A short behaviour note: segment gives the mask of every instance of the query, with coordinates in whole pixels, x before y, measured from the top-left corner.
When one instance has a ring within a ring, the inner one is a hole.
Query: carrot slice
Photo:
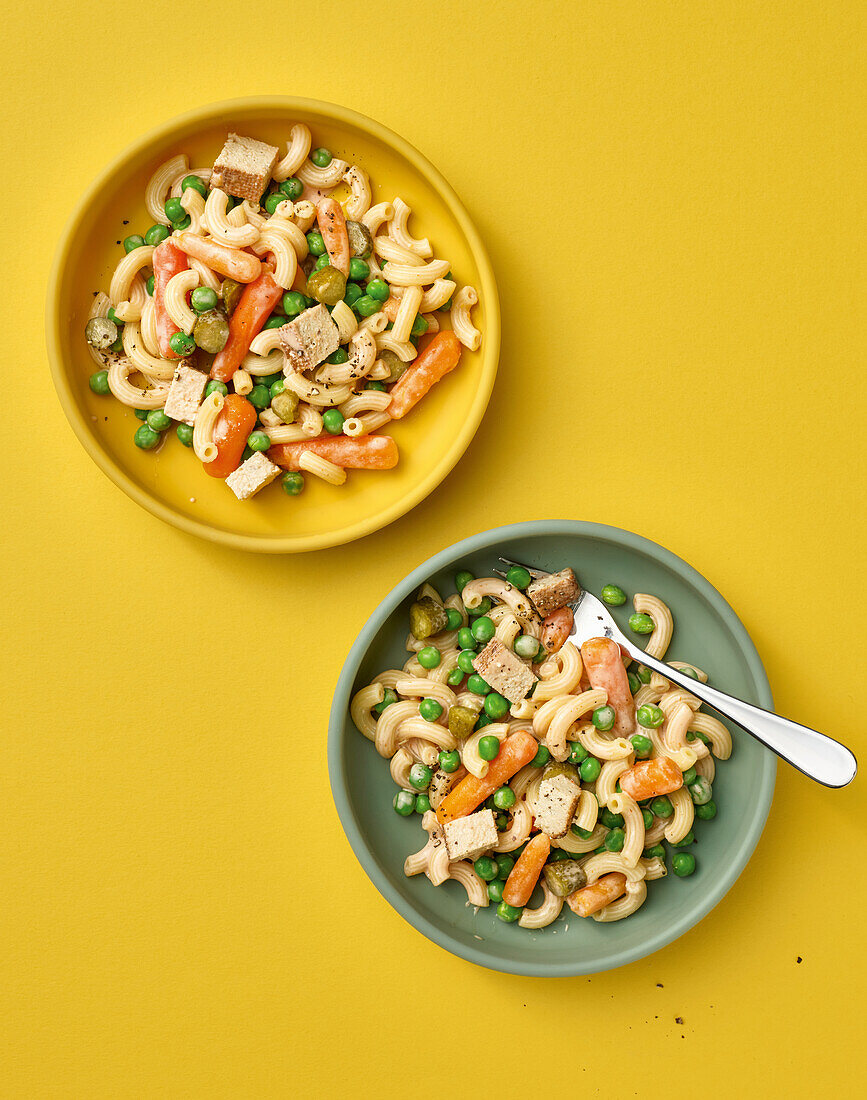
[[[210,462],[204,464],[204,469],[214,477],[225,478],[240,466],[241,457],[249,435],[254,429],[257,417],[256,408],[244,397],[237,394],[228,394],[214,427],[213,440],[218,449],[217,457]]]
[[[529,901],[550,852],[551,847],[549,837],[541,832],[529,842],[515,864],[506,881],[502,897],[507,904],[517,907],[523,907]]]
[[[276,445],[268,453],[272,461],[285,469],[300,470],[299,460],[303,451],[309,451],[321,456],[343,469],[391,469],[397,465],[399,454],[395,441],[389,436],[364,435],[353,438],[337,436],[321,436],[305,441]]]
[[[570,608],[565,606],[554,611],[545,618],[542,625],[541,640],[542,645],[549,654],[559,651],[571,633],[574,622],[574,615]]]
[[[449,330],[444,330],[435,335],[427,346],[409,367],[391,389],[391,402],[386,411],[394,419],[403,418],[434,385],[457,366],[461,357],[462,346],[454,333]]]
[[[199,260],[214,271],[242,283],[251,283],[261,274],[262,264],[258,257],[248,252],[231,248],[216,241],[188,233],[182,233],[173,239],[182,251]]]
[[[637,801],[668,794],[680,788],[683,784],[683,775],[675,762],[666,756],[652,759],[642,760],[637,762],[619,777],[621,789]]]
[[[623,873],[613,872],[603,876],[594,883],[576,890],[566,899],[570,907],[578,916],[586,917],[598,911],[618,898],[625,892],[627,879]]]
[[[175,359],[181,356],[170,347],[170,338],[180,331],[171,319],[165,307],[165,292],[167,284],[173,276],[188,269],[189,265],[185,254],[169,237],[154,249],[152,260],[154,279],[154,309],[160,355],[164,358]]]
[[[211,369],[211,377],[226,382],[230,380],[246,355],[254,338],[263,328],[274,307],[281,298],[284,292],[268,271],[263,271],[257,279],[245,287],[229,322],[229,336],[226,345],[214,358]]]
[[[469,815],[488,797],[535,757],[538,751],[538,743],[532,735],[525,731],[520,730],[503,740],[498,756],[489,764],[487,775],[481,779],[470,774],[450,791],[437,810],[437,818],[442,823]]]
[[[628,737],[636,731],[635,707],[619,645],[611,639],[590,638],[581,647],[581,655],[587,677],[592,687],[607,691],[607,703],[614,709],[616,718],[612,733],[619,737]]]
[[[331,266],[340,271],[348,278],[350,262],[350,249],[344,212],[339,203],[330,196],[319,200],[317,211],[317,221],[329,258]]]

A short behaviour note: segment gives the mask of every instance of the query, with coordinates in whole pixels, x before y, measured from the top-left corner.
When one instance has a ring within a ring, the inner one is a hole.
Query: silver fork
[[[621,632],[603,603],[595,596],[584,590],[573,607],[574,625],[568,640],[579,646],[592,637],[603,637],[613,639],[626,649],[635,660],[657,672],[699,698],[807,776],[829,787],[840,788],[851,782],[857,771],[857,762],[853,753],[844,745],[821,733],[721,691],[693,678],[649,655]],[[547,576],[547,572],[523,566],[535,580]],[[507,566],[522,564],[499,558]]]

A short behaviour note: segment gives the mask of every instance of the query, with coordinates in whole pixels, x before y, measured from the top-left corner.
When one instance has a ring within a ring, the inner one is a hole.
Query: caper
[[[85,336],[87,343],[97,350],[108,350],[118,337],[118,329],[114,322],[108,317],[94,317],[88,321],[85,330]]]
[[[197,345],[204,351],[211,354],[216,354],[224,348],[228,340],[229,334],[229,327],[228,322],[224,314],[217,310],[209,310],[198,317],[195,323],[192,335]]]
[[[226,314],[231,317],[243,292],[243,285],[229,278],[227,278],[223,281],[221,291]]]
[[[342,300],[346,289],[346,278],[340,271],[330,265],[326,265],[319,270],[312,273],[307,281],[307,294],[326,306],[335,305]]]
[[[383,380],[388,384],[395,383],[407,369],[408,364],[402,362],[398,356],[391,350],[386,349],[380,351],[377,358],[388,367],[390,371],[389,377]]]
[[[372,236],[365,225],[356,221],[347,220],[346,225],[351,255],[355,257],[367,257],[371,252],[373,245]]]

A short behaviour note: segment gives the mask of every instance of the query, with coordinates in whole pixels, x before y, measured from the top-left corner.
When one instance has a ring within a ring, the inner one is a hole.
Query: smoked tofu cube
[[[497,844],[499,835],[495,823],[493,810],[482,810],[468,816],[447,822],[444,827],[445,839],[449,858],[452,862],[465,859],[473,860]]]
[[[202,400],[208,377],[205,373],[181,363],[176,367],[164,408],[165,414],[175,420],[192,426]]]
[[[581,594],[581,588],[571,568],[567,568],[547,577],[534,581],[527,587],[526,592],[541,615],[545,617],[554,611],[570,603],[577,601]]]
[[[287,373],[306,371],[316,367],[339,348],[339,330],[325,306],[320,304],[304,311],[293,321],[279,328],[280,339],[287,358]]]
[[[477,673],[496,691],[514,704],[520,702],[528,693],[538,680],[529,668],[500,641],[495,638],[485,646],[472,663]]]
[[[230,133],[214,165],[210,183],[211,188],[218,188],[233,196],[258,202],[268,184],[279,153],[278,148],[252,138]]]
[[[572,823],[581,793],[581,789],[574,781],[564,774],[560,774],[548,779],[543,779],[540,784],[536,807],[536,822],[539,828],[550,837],[555,839],[564,836]]]
[[[244,501],[249,499],[261,489],[272,482],[281,471],[279,467],[273,463],[261,452],[256,452],[226,478],[226,483],[240,501]]]

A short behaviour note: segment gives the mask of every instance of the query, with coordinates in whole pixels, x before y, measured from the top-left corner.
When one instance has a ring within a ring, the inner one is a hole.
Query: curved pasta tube
[[[308,255],[308,245],[306,236],[299,226],[290,220],[279,216],[280,207],[273,215],[265,221],[263,230],[284,237],[294,250],[298,264],[302,263]]]
[[[114,270],[109,287],[109,296],[113,307],[129,299],[135,277],[143,268],[152,267],[152,261],[154,250],[154,246],[144,245],[132,250],[121,259]]]
[[[694,766],[697,774],[702,776],[712,783],[715,777],[715,762],[713,756],[709,755],[698,760]]]
[[[267,226],[259,232],[258,240],[252,246],[254,252],[258,255],[270,254],[274,261],[274,270],[272,276],[275,282],[285,290],[289,290],[294,282],[298,264],[297,255],[294,245],[284,233],[271,230]]]
[[[347,417],[354,416],[363,411],[383,411],[391,401],[390,393],[371,390],[365,390],[351,396],[340,407],[340,411]],[[466,625],[466,619],[462,603],[459,610],[464,618],[464,625]],[[448,599],[443,606],[450,606]]]
[[[385,687],[394,690],[394,686],[398,680],[404,677],[404,671],[397,669],[389,669],[383,671],[373,678],[372,683],[380,683]]]
[[[444,684],[434,682],[427,678],[414,678],[399,679],[394,688],[397,694],[404,697],[432,698],[446,710],[455,704],[455,695],[451,688]]]
[[[358,379],[368,375],[376,359],[377,350],[374,336],[368,331],[362,330],[354,333],[349,342],[349,350],[347,362],[339,364],[325,364],[317,373],[317,380],[330,384],[339,384],[352,383]]]
[[[724,724],[713,716],[700,712],[696,712],[692,716],[689,726],[689,730],[702,733],[710,739],[710,748],[714,756],[721,760],[726,760],[731,756],[732,748],[732,742],[731,733]],[[702,744],[699,740],[698,744]]]
[[[164,206],[166,200],[172,187],[173,182],[179,175],[181,179],[189,172],[189,161],[185,155],[178,155],[161,164],[149,179],[145,189],[145,203],[149,216],[156,222],[165,226],[170,226],[171,222],[165,213]]]
[[[118,303],[115,307],[115,313],[123,322],[137,321],[141,319],[145,306],[149,299],[146,290],[145,283],[141,275],[137,274],[132,281],[128,300]]]
[[[651,847],[659,843],[664,837],[668,819],[656,817],[650,828],[645,830],[645,847]]]
[[[103,292],[99,292],[94,297],[88,315],[88,319],[107,316],[108,309],[112,306],[110,298]],[[101,352],[88,343],[86,346],[93,361],[99,368],[103,368],[115,353]]]
[[[541,777],[542,769],[531,764],[527,764],[511,779],[509,784],[519,801],[523,799],[532,783]],[[515,732],[510,722],[510,733]]]
[[[690,671],[695,674],[700,682],[707,683],[708,679],[708,674],[692,663],[679,661],[670,661],[666,663],[674,669],[684,671]]]
[[[205,229],[204,221],[205,205],[205,199],[195,188],[189,187],[181,196],[181,204],[190,219],[190,224],[186,231],[198,235],[203,234]]]
[[[636,592],[633,601],[636,612],[648,614],[653,621],[654,628],[645,647],[645,652],[661,661],[670,643],[673,631],[673,619],[670,610],[662,600],[655,596]]]
[[[342,178],[349,188],[351,194],[344,204],[345,213],[348,218],[355,221],[360,221],[370,208],[371,194],[369,180],[365,172],[356,165],[351,165],[345,171]]]
[[[658,856],[651,859],[642,858],[639,863],[645,870],[645,881],[652,881],[667,877],[667,869],[664,860]]]
[[[410,234],[408,228],[408,221],[411,210],[401,197],[396,197],[393,202],[393,213],[388,225],[387,231],[389,236],[407,250],[424,259],[429,258],[432,254],[432,249],[429,241],[425,238],[417,239]]]
[[[533,816],[527,803],[519,800],[512,809],[512,818],[508,828],[500,833],[493,850],[499,853],[506,853],[514,850],[529,838],[533,822]]]
[[[217,456],[217,448],[213,440],[213,435],[216,422],[225,402],[225,397],[219,391],[215,391],[204,398],[196,414],[193,431],[193,451],[202,463],[213,461]]]
[[[594,793],[582,788],[580,799],[573,818],[573,822],[576,826],[585,830],[593,830],[598,822],[599,804]]]
[[[150,355],[155,357],[159,356],[158,336],[156,324],[156,316],[153,299],[149,297],[145,303],[140,321],[140,332],[145,351]]]
[[[381,202],[368,209],[361,219],[362,224],[366,227],[372,236],[375,237],[378,231],[384,223],[390,220],[394,214],[394,209],[392,204],[387,202]]]
[[[615,786],[620,776],[627,770],[629,766],[626,760],[620,759],[616,760],[608,760],[603,763],[599,777],[596,781],[595,794],[596,799],[600,806],[610,807],[610,802],[615,793]]]
[[[457,662],[460,651],[456,648],[448,652],[444,652],[439,666],[429,672],[428,680],[437,683],[445,683],[450,672],[457,667]]]
[[[615,792],[610,801],[609,808],[612,813],[623,815],[625,837],[623,846],[620,854],[627,865],[632,866],[637,865],[645,846],[645,829],[642,812],[637,803],[626,792]]]
[[[201,261],[195,258],[188,256],[187,258],[190,269],[196,272],[199,277],[200,284],[209,288],[221,296],[222,282],[221,278]]]
[[[472,286],[464,286],[455,293],[451,310],[451,320],[452,328],[459,341],[470,350],[474,351],[479,348],[482,337],[481,331],[474,326],[470,314],[471,309],[478,303],[478,294]]]
[[[584,839],[574,834],[570,829],[563,837],[551,840],[552,846],[558,847],[572,855],[580,856],[593,851],[600,846],[608,833],[608,828],[598,823],[593,829],[589,837]]]
[[[347,343],[358,328],[358,322],[353,310],[342,300],[332,308],[331,317],[338,329],[339,337],[339,343],[342,345]]]
[[[172,181],[170,189],[170,195],[174,197],[184,197],[181,189],[183,180],[189,176],[197,176],[206,186],[209,185],[212,174],[212,169],[203,167],[201,168],[186,168],[176,174]]]
[[[345,469],[318,454],[311,451],[302,451],[298,460],[299,467],[302,471],[310,473],[328,483],[334,485],[341,485],[345,483],[347,476]]]
[[[318,167],[307,159],[298,167],[294,174],[305,186],[314,189],[324,189],[336,187],[341,181],[348,167],[347,162],[335,157],[327,167]]]
[[[397,785],[405,789],[412,790],[412,786],[409,777],[409,772],[415,760],[405,746],[400,746],[390,760],[389,765],[390,775]]]
[[[593,920],[602,923],[608,923],[623,919],[638,910],[646,899],[647,893],[646,883],[642,880],[633,883],[627,882],[625,894],[608,905],[591,915]]]
[[[532,698],[524,698],[517,703],[512,705],[509,712],[512,718],[521,721],[525,721],[532,720],[537,708]]]
[[[557,896],[550,889],[543,876],[540,881],[544,896],[541,904],[534,909],[524,907],[518,922],[521,927],[532,929],[539,929],[547,926],[554,922],[560,915],[565,899]]]
[[[463,861],[449,862],[449,878],[459,882],[467,892],[468,904],[479,907],[488,907],[489,899],[486,886],[482,879],[477,875],[471,863]]]
[[[297,171],[304,163],[309,153],[312,142],[312,135],[310,129],[302,123],[297,123],[291,128],[287,151],[283,158],[276,164],[272,172],[272,177],[276,182],[281,182],[295,175]]]
[[[406,263],[389,262],[383,274],[388,283],[399,286],[427,286],[446,276],[450,269],[450,263],[446,260],[431,260],[427,263],[417,266]],[[376,238],[377,242],[382,238]]]
[[[569,695],[562,695],[547,700],[531,714],[533,734],[541,741],[545,739],[552,721],[561,708],[567,705],[573,697]]]
[[[376,727],[376,721],[372,713],[372,708],[384,700],[384,688],[382,683],[371,683],[358,691],[352,698],[350,705],[350,715],[355,726],[369,741],[374,739]]]
[[[413,267],[424,267],[424,261],[416,253],[400,244],[390,236],[381,235],[374,238],[373,247],[374,255],[390,263],[395,263]]]
[[[634,748],[630,741],[624,738],[610,738],[596,729],[591,723],[585,723],[578,730],[575,737],[592,756],[597,756],[600,760],[625,759],[633,754]]]
[[[419,713],[417,703],[410,701],[398,701],[385,708],[380,715],[376,723],[374,741],[377,751],[381,756],[389,758],[393,756],[398,746],[398,731],[403,721]]]
[[[251,340],[250,351],[257,356],[264,357],[269,357],[272,361],[276,361],[276,357],[272,357],[271,352],[280,351],[280,362],[283,362],[282,343],[278,329],[264,329]],[[260,373],[245,362],[244,367],[252,374]],[[268,373],[273,373],[270,367]]]
[[[129,382],[129,374],[137,368],[127,357],[116,356],[107,365],[107,379],[110,391],[117,400],[130,407],[150,410],[163,408],[169,392],[169,382],[159,381],[149,388],[138,387]]]
[[[421,303],[420,310],[425,314],[437,310],[452,297],[457,288],[457,284],[449,279],[438,279],[429,287],[424,290]],[[406,292],[406,288],[394,286],[391,290],[393,298],[398,299]]]
[[[659,731],[659,737],[664,755],[670,757],[683,772],[693,766],[700,755],[706,755],[708,750],[701,742],[697,740],[695,749],[686,742],[686,734],[692,722],[693,712],[686,703],[680,702],[667,711],[666,721]]]
[[[525,628],[540,624],[540,618],[532,604],[522,591],[503,579],[492,577],[476,579],[466,584],[461,594],[464,605],[470,610],[477,608],[486,596],[492,597],[507,605]]]
[[[522,631],[521,625],[513,614],[510,612],[501,618],[500,622],[496,625],[495,637],[504,644],[507,648],[511,649],[515,641]]]
[[[649,684],[645,684],[635,693],[634,700],[636,711],[643,705],[648,704],[657,705],[670,688],[670,681],[653,671]]]
[[[611,873],[619,873],[625,875],[628,884],[643,881],[645,873],[644,867],[628,865],[621,853],[604,852],[592,856],[584,862],[583,868],[587,877],[587,884],[591,885],[604,875]]]
[[[223,244],[234,248],[243,249],[254,245],[260,236],[260,229],[248,223],[242,207],[235,207],[232,212],[241,211],[235,218],[244,217],[245,225],[234,225],[227,214],[228,195],[218,187],[210,191],[205,206],[203,217],[203,223],[214,238]]]
[[[166,284],[164,298],[166,311],[174,324],[185,333],[189,334],[193,331],[196,321],[196,316],[188,303],[187,297],[192,290],[199,286],[199,277],[197,272],[191,268],[173,276]]]
[[[359,329],[371,331],[373,334],[378,335],[382,333],[389,322],[384,312],[380,311],[366,318],[359,322]]]
[[[540,670],[543,677],[536,685],[533,697],[537,703],[545,701],[564,694],[572,694],[579,685],[583,669],[583,663],[578,649],[570,642],[566,642],[559,651],[546,661]],[[552,666],[556,671],[552,675],[544,676],[545,671]]]
[[[181,361],[170,361],[151,355],[146,351],[142,337],[139,324],[135,322],[129,322],[124,325],[122,332],[122,337],[124,353],[131,363],[133,369],[138,369],[150,379],[161,382],[170,382],[174,374],[175,369]]]
[[[423,677],[428,674],[418,661],[417,657],[414,654],[410,659],[405,662],[403,666],[404,672],[408,675],[419,677]]]
[[[393,323],[391,334],[392,339],[399,343],[408,342],[410,338],[415,320],[420,308],[422,296],[422,287],[409,287],[400,300]]]
[[[383,331],[375,336],[377,350],[387,350],[393,352],[402,362],[407,363],[413,361],[417,356],[418,352],[414,345],[408,341],[398,341],[392,335],[391,331]],[[358,326],[363,329],[363,326]]]
[[[666,840],[673,844],[684,839],[692,827],[694,819],[694,805],[689,793],[684,786],[667,795],[675,811],[667,821],[664,833]]]
[[[601,706],[607,701],[607,693],[600,689],[593,689],[580,694],[567,696],[565,704],[556,711],[548,727],[545,742],[552,756],[558,761],[563,761],[569,756],[569,751],[567,735],[572,725],[580,718]],[[628,747],[625,752],[619,752],[615,755],[614,750],[619,747],[617,741],[605,742],[610,754],[602,759],[611,759],[629,756],[633,750],[631,744],[624,742]],[[579,733],[579,740],[583,741]]]
[[[456,705],[461,706],[473,711],[477,714],[481,712],[483,705],[483,700],[481,696],[469,691],[459,691],[456,696]]]
[[[488,761],[481,758],[479,751],[479,743],[483,736],[496,736],[500,744],[509,734],[509,728],[508,723],[492,723],[471,734],[465,741],[461,750],[461,760],[469,773],[479,778],[484,778],[487,774],[490,766]]]
[[[398,743],[403,743],[412,738],[416,738],[427,741],[445,751],[453,751],[456,747],[457,743],[453,735],[444,726],[437,722],[429,722],[417,714],[404,720],[398,731]]]
[[[284,384],[286,389],[290,390],[309,405],[323,407],[331,407],[339,405],[348,399],[351,393],[351,387],[347,385],[333,386],[309,380],[299,373],[293,372],[285,375]]]

